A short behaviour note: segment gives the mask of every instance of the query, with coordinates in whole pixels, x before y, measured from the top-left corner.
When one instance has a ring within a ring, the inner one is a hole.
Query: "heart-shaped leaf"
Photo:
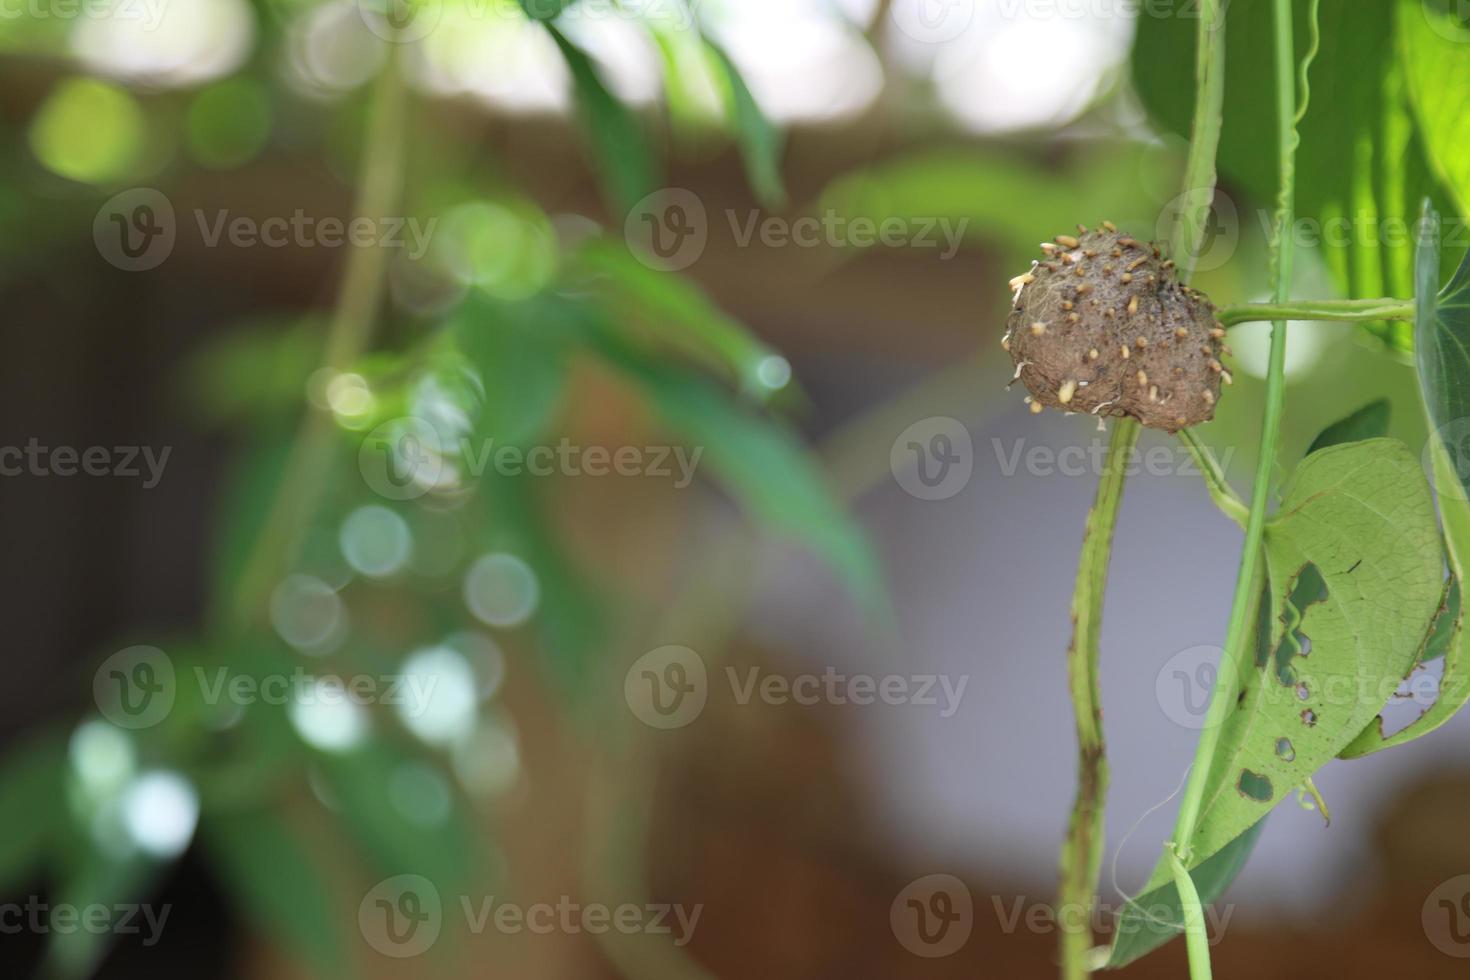
[[[1267,524],[1264,542],[1270,604],[1263,603],[1256,655],[1237,666],[1240,693],[1223,726],[1191,847],[1191,868],[1198,868],[1260,822],[1267,813],[1337,755],[1371,723],[1414,662],[1441,601],[1443,581],[1441,553],[1431,497],[1416,457],[1401,443],[1383,438],[1332,446],[1307,456],[1292,478],[1279,513]],[[1173,877],[1167,861],[1157,868],[1148,889],[1157,889]]]

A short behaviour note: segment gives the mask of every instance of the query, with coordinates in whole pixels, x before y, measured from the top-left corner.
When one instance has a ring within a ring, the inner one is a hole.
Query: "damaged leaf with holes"
[[[1222,729],[1192,849],[1191,868],[1200,869],[1258,824],[1263,817],[1341,752],[1375,718],[1419,654],[1440,604],[1444,579],[1442,553],[1429,488],[1414,454],[1396,440],[1373,439],[1321,449],[1304,460],[1291,482],[1277,516],[1267,524],[1264,543],[1268,579],[1258,617],[1261,632],[1252,661],[1237,665],[1241,692]],[[1152,892],[1173,878],[1166,862],[1156,870],[1146,890]]]
[[[1271,630],[1264,657],[1240,666],[1242,695],[1224,723],[1193,848],[1195,862],[1208,858],[1250,827],[1333,758],[1376,717],[1418,655],[1441,600],[1444,564],[1430,491],[1416,456],[1397,440],[1375,439],[1326,448],[1306,458],[1291,481],[1278,515],[1267,525],[1264,541],[1270,606],[1261,610],[1262,626]]]

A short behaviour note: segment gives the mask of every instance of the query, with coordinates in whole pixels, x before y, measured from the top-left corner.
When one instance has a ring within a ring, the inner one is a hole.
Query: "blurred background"
[[[1051,903],[1077,759],[1064,664],[1073,570],[1106,436],[1092,419],[1030,414],[999,343],[1016,276],[1054,235],[1110,219],[1142,239],[1166,238],[1184,147],[1136,59],[1189,63],[1190,5],[1143,17],[1125,0],[579,0],[0,0],[0,561],[8,636],[0,707],[0,972],[13,977],[1042,977],[1056,974]],[[1470,893],[1470,755],[1464,718],[1412,749],[1328,767],[1317,781],[1335,817],[1282,806],[1216,918],[1220,976],[1463,977],[1470,935],[1434,917]],[[1169,831],[1228,614],[1239,543],[1178,442],[1150,432],[1125,497],[1105,615],[1103,692],[1113,777],[1100,929],[1143,884]],[[1395,329],[1294,324],[1283,460],[1296,460],[1322,426],[1377,397],[1391,400],[1394,435],[1423,447],[1413,371]],[[1264,297],[1269,194],[1227,165],[1196,284],[1221,304]],[[1267,333],[1234,330],[1236,384],[1202,434],[1242,488],[1253,468]],[[1298,241],[1300,295],[1409,295],[1405,271],[1318,236]],[[938,947],[903,923],[906,901],[953,895],[958,923]],[[1178,943],[1124,971],[1140,977],[1182,974]],[[1398,149],[1369,141],[1368,163],[1399,160]],[[1345,77],[1351,37],[1323,59]]]

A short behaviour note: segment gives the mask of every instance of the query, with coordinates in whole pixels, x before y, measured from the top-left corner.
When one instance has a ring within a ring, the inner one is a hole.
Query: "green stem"
[[[1188,868],[1192,865],[1192,847],[1225,715],[1235,699],[1240,677],[1234,665],[1243,664],[1251,631],[1253,602],[1260,587],[1260,563],[1268,497],[1284,407],[1284,367],[1286,344],[1286,320],[1273,321],[1260,446],[1242,552],[1221,665],[1176,822],[1171,851],[1175,882],[1181,898],[1193,980],[1209,980],[1211,975],[1202,911]],[[1271,252],[1271,286],[1277,306],[1286,306],[1293,269],[1292,241],[1286,230],[1293,220],[1298,111],[1296,98],[1294,41],[1290,0],[1273,0],[1274,42],[1277,102],[1277,136],[1281,154],[1279,198]],[[1302,66],[1303,79],[1317,47],[1315,25],[1313,45]],[[1312,4],[1312,22],[1316,23],[1316,0]]]
[[[1243,528],[1247,523],[1248,507],[1228,484],[1223,471],[1210,450],[1192,429],[1183,429],[1177,434],[1194,459],[1204,477],[1209,494],[1218,507],[1229,517]]]
[[[1392,298],[1361,300],[1281,300],[1270,303],[1229,305],[1220,309],[1216,317],[1227,327],[1244,322],[1272,320],[1299,320],[1361,322],[1388,320],[1412,321],[1414,317],[1414,302]]]
[[[1060,924],[1062,970],[1065,980],[1080,980],[1088,975],[1088,955],[1092,945],[1091,908],[1100,874],[1104,828],[1104,805],[1108,779],[1099,687],[1099,655],[1102,605],[1112,544],[1129,458],[1137,442],[1140,427],[1136,420],[1125,418],[1115,424],[1093,506],[1087,520],[1072,604],[1073,637],[1068,652],[1068,674],[1079,745],[1078,788],[1061,857],[1061,875],[1057,918]]]
[[[1176,885],[1179,890],[1187,944],[1187,958],[1191,980],[1210,980],[1212,973],[1207,932],[1203,914],[1203,906],[1192,878],[1177,853],[1170,853],[1169,857],[1173,871]]]
[[[1213,203],[1216,180],[1216,160],[1222,125],[1225,81],[1225,11],[1221,0],[1203,0],[1198,16],[1195,75],[1196,94],[1189,151],[1184,174],[1184,190],[1181,196],[1182,205],[1176,214],[1170,242],[1179,268],[1179,279],[1187,281],[1197,259],[1207,226],[1207,218]]]
[[[1072,605],[1073,633],[1067,661],[1079,743],[1078,789],[1062,854],[1059,896],[1062,972],[1064,980],[1079,980],[1088,976],[1091,942],[1090,913],[1100,875],[1104,825],[1104,804],[1108,778],[1098,679],[1101,614],[1113,537],[1124,484],[1123,464],[1137,443],[1138,422],[1127,418],[1114,425],[1105,468],[1088,521]],[[1177,212],[1171,242],[1181,281],[1189,281],[1204,234],[1214,192],[1217,153],[1223,117],[1225,20],[1221,0],[1203,0],[1200,16],[1196,66],[1197,91],[1192,135],[1184,173],[1183,207]]]
[[[336,428],[329,412],[310,405],[296,435],[276,497],[243,568],[236,595],[230,598],[236,622],[244,623],[259,615],[275,582],[294,561],[303,536],[317,506],[328,468],[332,465]],[[403,184],[407,100],[400,63],[399,44],[389,43],[386,63],[378,80],[361,158],[355,215],[380,222],[398,207]],[[333,313],[326,332],[324,365],[331,372],[347,371],[366,348],[383,294],[388,253],[383,247],[350,246]]]

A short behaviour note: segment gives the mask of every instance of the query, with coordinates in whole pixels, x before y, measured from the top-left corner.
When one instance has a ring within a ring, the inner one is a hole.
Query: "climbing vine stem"
[[[1259,452],[1240,563],[1220,669],[1181,804],[1169,857],[1181,901],[1192,980],[1210,980],[1211,968],[1200,900],[1188,870],[1192,864],[1192,846],[1225,714],[1236,695],[1240,675],[1234,665],[1243,663],[1250,634],[1253,604],[1259,590],[1261,554],[1269,492],[1284,407],[1284,365],[1287,329],[1286,319],[1275,319],[1272,326],[1267,384]],[[1273,23],[1277,136],[1280,153],[1280,188],[1270,253],[1271,290],[1280,315],[1286,316],[1294,257],[1289,229],[1294,215],[1295,155],[1299,139],[1297,127],[1307,105],[1306,73],[1318,47],[1317,0],[1311,4],[1312,44],[1301,65],[1303,101],[1298,109],[1291,0],[1273,0]]]
[[[1089,975],[1092,935],[1089,923],[1100,872],[1104,829],[1104,806],[1108,777],[1098,681],[1100,628],[1107,570],[1124,483],[1126,463],[1138,440],[1139,424],[1130,418],[1114,424],[1107,460],[1087,522],[1072,604],[1073,633],[1068,655],[1069,681],[1079,742],[1078,788],[1062,853],[1058,909],[1061,928],[1062,973],[1065,980],[1079,980]],[[1188,281],[1204,234],[1215,185],[1217,151],[1222,122],[1225,21],[1222,0],[1202,0],[1196,60],[1196,105],[1183,185],[1170,242],[1181,280]]]
[[[294,440],[275,499],[245,561],[231,611],[236,621],[246,625],[259,617],[270,590],[294,560],[304,532],[318,504],[337,437],[336,425],[328,411],[309,405]],[[399,44],[388,44],[386,60],[376,84],[360,161],[355,216],[380,221],[397,209],[403,191],[408,111]],[[385,288],[388,252],[380,245],[365,245],[349,249],[325,339],[324,366],[331,373],[348,370],[367,348]]]
[[[1389,298],[1361,300],[1284,300],[1270,303],[1229,305],[1218,310],[1217,317],[1226,327],[1253,321],[1300,320],[1354,322],[1368,322],[1388,320],[1414,321],[1414,301]]]

